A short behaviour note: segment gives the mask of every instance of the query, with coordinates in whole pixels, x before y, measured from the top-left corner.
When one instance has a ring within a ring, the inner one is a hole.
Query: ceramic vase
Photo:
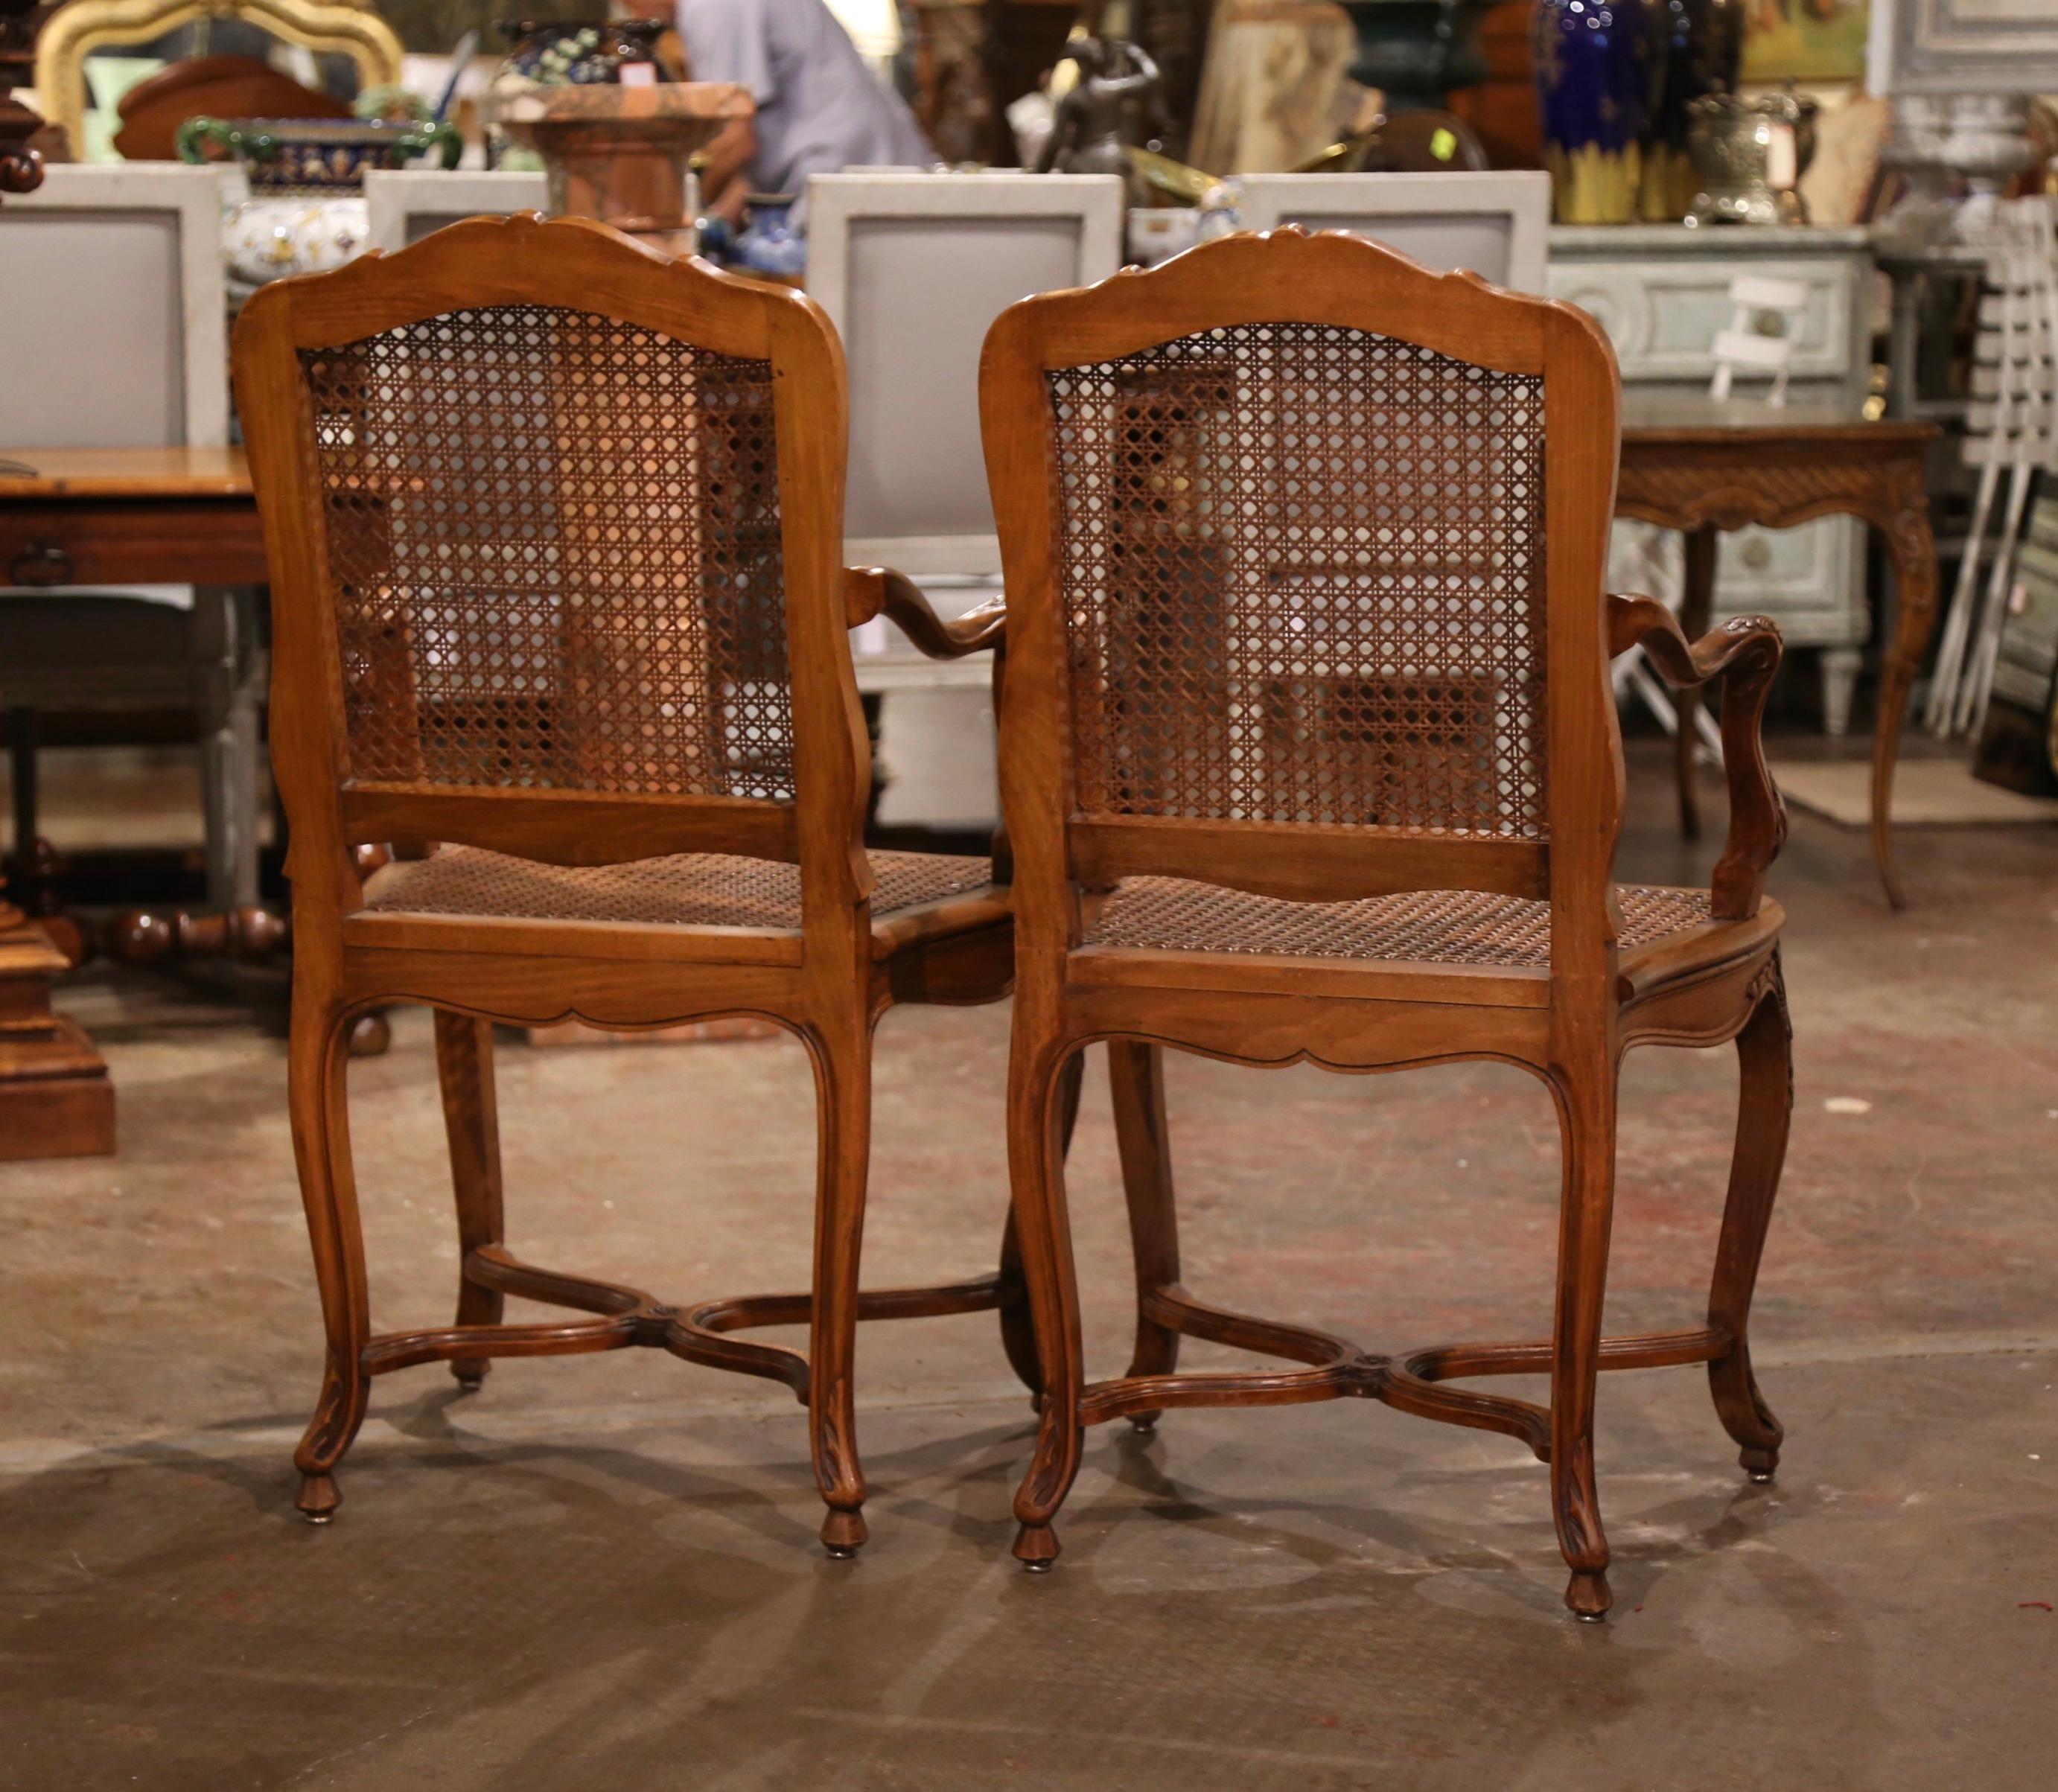
[[[401,169],[415,157],[434,151],[446,169],[455,166],[463,147],[459,133],[451,125],[355,120],[219,119],[197,116],[181,125],[176,137],[177,153],[187,162],[203,161],[210,149],[229,151],[243,169],[249,195],[228,209],[223,227],[223,253],[232,288],[241,294],[281,276],[334,270],[362,252],[369,236],[362,177],[368,169]]]
[[[1555,215],[1559,222],[1571,224],[1626,223],[1636,217],[1642,177],[1642,144],[1649,106],[1648,28],[1644,0],[1536,0],[1532,34],[1546,159],[1552,179]]]
[[[1646,0],[1655,29],[1647,34],[1651,41],[1653,104],[1644,141],[1639,213],[1648,221],[1679,221],[1686,217],[1698,185],[1688,150],[1694,102],[1707,97],[1735,93],[1742,54],[1744,23],[1742,0]]]
[[[790,194],[753,194],[749,197],[746,226],[736,241],[734,260],[750,271],[782,279],[797,279],[805,274],[808,248],[805,236],[794,227],[792,217],[796,197]]]

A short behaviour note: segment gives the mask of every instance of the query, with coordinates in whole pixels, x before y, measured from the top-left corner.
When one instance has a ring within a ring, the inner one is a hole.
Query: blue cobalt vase
[[[1636,217],[1642,173],[1642,145],[1649,106],[1651,66],[1651,16],[1643,0],[1536,0],[1532,36],[1546,160],[1552,177],[1555,215],[1561,223],[1579,224],[1627,223]]]

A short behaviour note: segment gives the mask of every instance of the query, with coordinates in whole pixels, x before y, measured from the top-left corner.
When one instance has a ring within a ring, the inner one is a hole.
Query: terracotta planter
[[[733,119],[752,115],[755,105],[746,87],[731,83],[675,82],[627,86],[599,83],[529,88],[489,99],[488,117],[518,145],[535,150],[545,163],[552,213],[597,217],[663,248],[689,246],[693,221],[687,204],[689,158]]]

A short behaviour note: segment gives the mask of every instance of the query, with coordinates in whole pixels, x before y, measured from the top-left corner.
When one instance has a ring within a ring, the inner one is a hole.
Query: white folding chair
[[[1710,396],[1719,400],[1730,398],[1738,372],[1770,377],[1771,383],[1764,401],[1773,407],[1784,406],[1794,346],[1810,290],[1800,282],[1758,275],[1740,275],[1732,280],[1729,294],[1733,307],[1730,323],[1714,336],[1711,348],[1718,365],[1710,384]],[[1766,330],[1766,324],[1777,321],[1777,333]]]
[[[2038,471],[2058,469],[2058,244],[2052,199],[2034,197],[1996,203],[1970,240],[1985,257],[1985,272],[1975,347],[1973,405],[1962,450],[1968,465],[1980,468],[1971,526],[1941,634],[1924,718],[1929,730],[1940,737],[1977,731],[1984,720],[2031,486]],[[1988,558],[1987,538],[2004,471],[2008,489]],[[1984,594],[1978,588],[1983,558],[1988,571]]]

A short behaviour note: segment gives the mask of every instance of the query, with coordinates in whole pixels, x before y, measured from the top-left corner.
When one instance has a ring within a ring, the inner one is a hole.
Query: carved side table
[[[1940,431],[1927,422],[1865,420],[1846,411],[1769,406],[1759,401],[1630,394],[1625,403],[1616,514],[1684,532],[1687,542],[1683,626],[1691,639],[1706,629],[1713,610],[1716,538],[1719,532],[1754,526],[1782,529],[1834,514],[1858,517],[1882,535],[1899,595],[1897,619],[1883,657],[1873,749],[1871,829],[1874,857],[1891,907],[1907,905],[1892,855],[1891,793],[1904,713],[1934,626],[1937,576],[1927,494],[1926,458]],[[1683,826],[1690,836],[1698,832],[1693,782],[1694,698],[1682,698],[1677,747]]]

